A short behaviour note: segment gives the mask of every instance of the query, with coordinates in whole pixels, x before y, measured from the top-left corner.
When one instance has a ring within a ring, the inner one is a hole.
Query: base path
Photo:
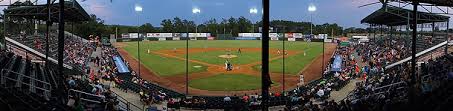
[[[253,70],[253,66],[261,64],[261,62],[254,62],[252,63],[234,66],[234,69],[231,71],[226,71],[223,65],[212,64],[201,61],[193,60],[188,60],[191,62],[201,64],[207,66],[207,71],[194,73],[189,74],[189,81],[195,79],[208,77],[217,75],[222,73],[227,74],[244,74],[256,76],[261,78],[261,72],[254,69]],[[148,69],[141,65],[141,77],[147,80],[158,84],[162,86],[176,91],[182,93],[186,93],[186,81],[185,74],[176,75],[174,76],[162,77],[156,74],[150,69]],[[299,82],[299,74],[294,75],[286,74],[283,77],[282,73],[271,73],[271,80],[280,84],[271,87],[270,92],[281,92],[282,88],[283,78],[285,78],[285,90],[290,90],[296,87]],[[313,81],[322,77],[322,67],[321,69],[322,61],[322,54],[321,54],[304,68],[300,73],[304,74],[305,82]],[[192,95],[218,96],[251,94],[256,93],[261,93],[261,90],[233,91],[214,91],[202,90],[194,88],[189,87],[189,94]],[[180,49],[166,50],[162,50],[151,52],[151,53],[162,56],[184,61],[187,59],[179,56],[186,54],[185,49],[179,48]],[[138,70],[138,63],[136,59],[122,48],[120,48],[126,45],[123,43],[115,43],[114,46],[117,47],[119,52],[123,57],[127,61],[128,61],[132,69],[136,71]],[[235,50],[238,48],[190,48],[188,53],[194,53],[214,51],[225,50]],[[326,44],[324,65],[326,65],[330,59],[336,47],[335,44]],[[246,52],[261,51],[261,48],[241,48],[241,52]],[[303,51],[288,51],[284,58],[302,53]],[[277,60],[284,57],[281,55],[270,58],[270,61]],[[271,49],[269,54],[276,54],[279,52],[275,49]]]

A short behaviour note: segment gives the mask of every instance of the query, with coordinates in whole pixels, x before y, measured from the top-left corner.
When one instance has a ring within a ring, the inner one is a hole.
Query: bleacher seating
[[[56,110],[66,110],[66,108],[60,103],[51,100],[57,100],[51,95],[52,91],[51,87],[57,84],[49,84],[49,76],[44,72],[44,68],[38,63],[33,63],[29,60],[26,60],[20,56],[16,56],[15,54],[8,52],[0,52],[0,60],[2,64],[0,64],[0,76],[1,80],[0,95],[0,103],[1,109],[10,110],[26,110],[33,111]]]
[[[65,64],[68,64],[76,68],[76,70],[81,71],[84,69],[86,63],[88,63],[89,59],[88,55],[91,55],[92,51],[84,48],[80,49],[81,48],[72,49],[67,47],[69,47],[75,43],[88,48],[92,47],[91,45],[87,45],[90,43],[85,43],[86,41],[81,40],[78,38],[71,36],[70,33],[65,33],[65,50],[63,54],[63,59]],[[47,37],[43,34],[31,35],[25,35],[19,34],[21,35],[11,35],[10,38],[39,52],[46,54],[46,50],[45,49],[47,44],[45,38]],[[56,59],[58,56],[57,57],[58,51],[58,43],[57,45],[58,37],[56,33],[57,32],[51,32],[49,38],[49,57]],[[87,50],[89,51],[87,55],[78,54],[75,56],[86,56],[84,61],[86,62],[82,64],[73,63],[75,62],[69,58],[69,52],[73,51],[74,50]]]

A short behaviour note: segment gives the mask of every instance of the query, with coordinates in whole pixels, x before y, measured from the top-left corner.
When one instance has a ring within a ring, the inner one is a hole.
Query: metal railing
[[[427,49],[420,52],[416,54],[416,57],[418,57],[422,55],[430,52],[447,44],[447,41],[446,41],[439,43],[439,44]],[[412,57],[408,57],[399,61],[389,65],[385,67],[385,69],[389,69],[393,67],[409,61],[413,58]]]
[[[105,97],[103,96],[96,95],[81,91],[73,89],[70,89],[68,92],[68,98],[69,100],[70,96],[77,97],[79,97],[80,100],[87,102],[93,103],[97,103],[99,104],[105,101]],[[118,106],[127,111],[143,111],[144,107],[144,106],[141,108],[138,106],[128,101],[124,98],[120,96],[116,93],[112,91],[113,94],[115,94],[119,103]],[[97,100],[95,99],[92,98],[97,98]]]
[[[1,74],[1,80],[2,80],[1,84],[4,85],[6,84],[6,80],[10,80],[20,84],[23,84],[18,86],[21,87],[23,85],[25,85],[30,87],[30,89],[34,88],[35,89],[39,89],[43,91],[44,91],[44,95],[46,98],[50,98],[51,96],[51,90],[52,92],[51,84],[47,82],[33,78],[29,76],[21,74],[18,73],[10,70],[2,69]],[[24,77],[30,79],[30,83],[26,83],[22,81],[18,80],[18,78],[11,78],[7,76],[11,73],[12,73],[24,78]],[[43,87],[40,87],[30,84],[32,82],[37,82],[43,84]]]
[[[70,96],[74,97],[78,97],[80,100],[93,103],[102,103],[104,101],[105,97],[103,96],[96,95],[81,91],[73,89],[69,89],[71,90],[68,90],[68,101],[70,98]],[[100,100],[95,100],[91,98],[96,98]]]
[[[112,93],[116,95],[117,99],[120,103],[119,105],[123,108],[127,110],[125,111],[135,111],[140,110],[138,111],[143,111],[143,110],[145,106],[146,105],[141,106],[143,107],[141,108],[138,106],[128,101],[124,98],[116,93],[112,91]]]
[[[373,88],[373,92],[377,93],[385,91],[387,91],[395,86],[397,86],[407,84],[403,81],[399,81],[401,82],[394,83],[387,85],[375,88]],[[384,90],[381,90],[382,89]],[[385,90],[386,89],[388,90]]]

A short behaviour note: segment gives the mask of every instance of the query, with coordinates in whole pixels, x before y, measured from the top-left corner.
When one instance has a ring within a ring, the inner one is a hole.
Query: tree
[[[103,36],[108,36],[108,35],[113,33],[113,30],[109,30],[109,28],[104,25],[104,20],[97,18],[97,16],[93,14],[91,16],[90,14],[90,19],[87,21],[79,23],[74,25],[74,31],[73,33],[82,37],[86,38],[90,35]]]
[[[249,30],[252,25],[251,21],[242,16],[240,17],[239,17],[237,21],[238,29],[239,32],[250,32],[250,30]]]
[[[239,31],[238,27],[237,26],[237,20],[235,18],[231,17],[228,19],[227,30],[227,34],[229,30],[229,33],[233,35],[233,36],[237,36],[237,35]]]
[[[174,32],[180,32],[178,33],[184,32],[186,28],[185,28],[183,23],[181,19],[177,17],[176,16],[173,20],[173,24]]]
[[[217,19],[212,19],[208,21],[203,24],[206,24],[206,28],[207,28],[206,32],[212,33],[210,34],[214,36],[217,35],[218,31],[217,27],[218,29],[218,24],[216,20]]]
[[[171,20],[169,19],[164,19],[161,24],[162,28],[162,31],[165,32],[173,32],[174,30],[174,28]]]
[[[152,25],[153,24],[147,23],[144,24],[139,27],[141,31],[142,32],[146,33],[151,32],[157,32]]]

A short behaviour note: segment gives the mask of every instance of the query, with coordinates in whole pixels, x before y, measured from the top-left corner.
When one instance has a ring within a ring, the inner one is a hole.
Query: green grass
[[[141,57],[141,62],[146,68],[150,69],[155,73],[156,73],[161,76],[171,76],[181,74],[185,74],[186,70],[186,62],[181,60],[178,60],[173,58],[163,57],[158,55],[152,54],[147,54],[146,51],[143,51],[140,53]],[[206,71],[206,67],[202,65],[195,63],[193,63],[189,62],[189,73],[196,72],[201,72]],[[133,46],[128,46],[123,48],[136,59],[138,58],[137,48]],[[193,66],[203,66],[199,68],[194,68]],[[140,49],[145,50],[142,46]]]
[[[203,90],[216,91],[233,91],[248,90],[259,89],[261,86],[261,78],[259,77],[249,75],[241,74],[221,74],[213,76],[210,77],[193,80],[190,81],[189,84],[190,87],[199,89]]]
[[[141,42],[140,45],[141,57],[143,65],[159,75],[164,76],[169,76],[181,74],[185,74],[185,61],[171,58],[163,57],[159,55],[151,54],[146,54],[148,48],[153,51],[162,50],[171,50],[174,48],[186,48],[186,41],[155,41],[153,42]],[[303,57],[303,53],[296,55],[289,56],[285,60],[285,72],[291,74],[296,74],[305,67],[305,65],[311,62],[311,61],[322,53],[322,43],[318,43],[312,42],[309,43],[305,42],[285,42],[285,49],[292,51],[298,51],[307,50],[307,55]],[[189,48],[257,48],[261,48],[261,41],[257,41],[223,40],[217,40],[213,41],[189,41]],[[222,51],[210,51],[212,52],[200,53],[194,53],[189,55],[190,59],[193,59],[209,63],[216,64],[224,64],[225,60],[217,57],[226,53]],[[255,62],[259,62],[261,57],[260,52],[246,52],[242,51],[244,52],[237,58],[232,59],[233,64],[245,64]],[[137,42],[123,42],[127,44],[127,46],[123,48],[136,59],[137,57]],[[270,62],[270,72],[282,72],[282,59],[278,59]],[[189,63],[189,73],[200,72],[206,71],[206,66],[194,63]],[[270,41],[270,49],[283,49],[282,41]],[[260,65],[254,66],[255,70],[259,70]],[[202,66],[204,67],[199,68],[195,68],[192,66]],[[277,55],[269,55],[272,57]]]
[[[288,74],[293,74],[291,75],[297,74],[308,64],[312,62],[315,58],[322,54],[322,44],[311,44],[310,46],[306,45],[303,49],[305,49],[306,53],[305,57],[303,54],[303,53],[291,56],[285,58],[285,73]],[[271,61],[269,66],[270,72],[282,73],[283,67],[283,59],[279,59],[277,60]]]

